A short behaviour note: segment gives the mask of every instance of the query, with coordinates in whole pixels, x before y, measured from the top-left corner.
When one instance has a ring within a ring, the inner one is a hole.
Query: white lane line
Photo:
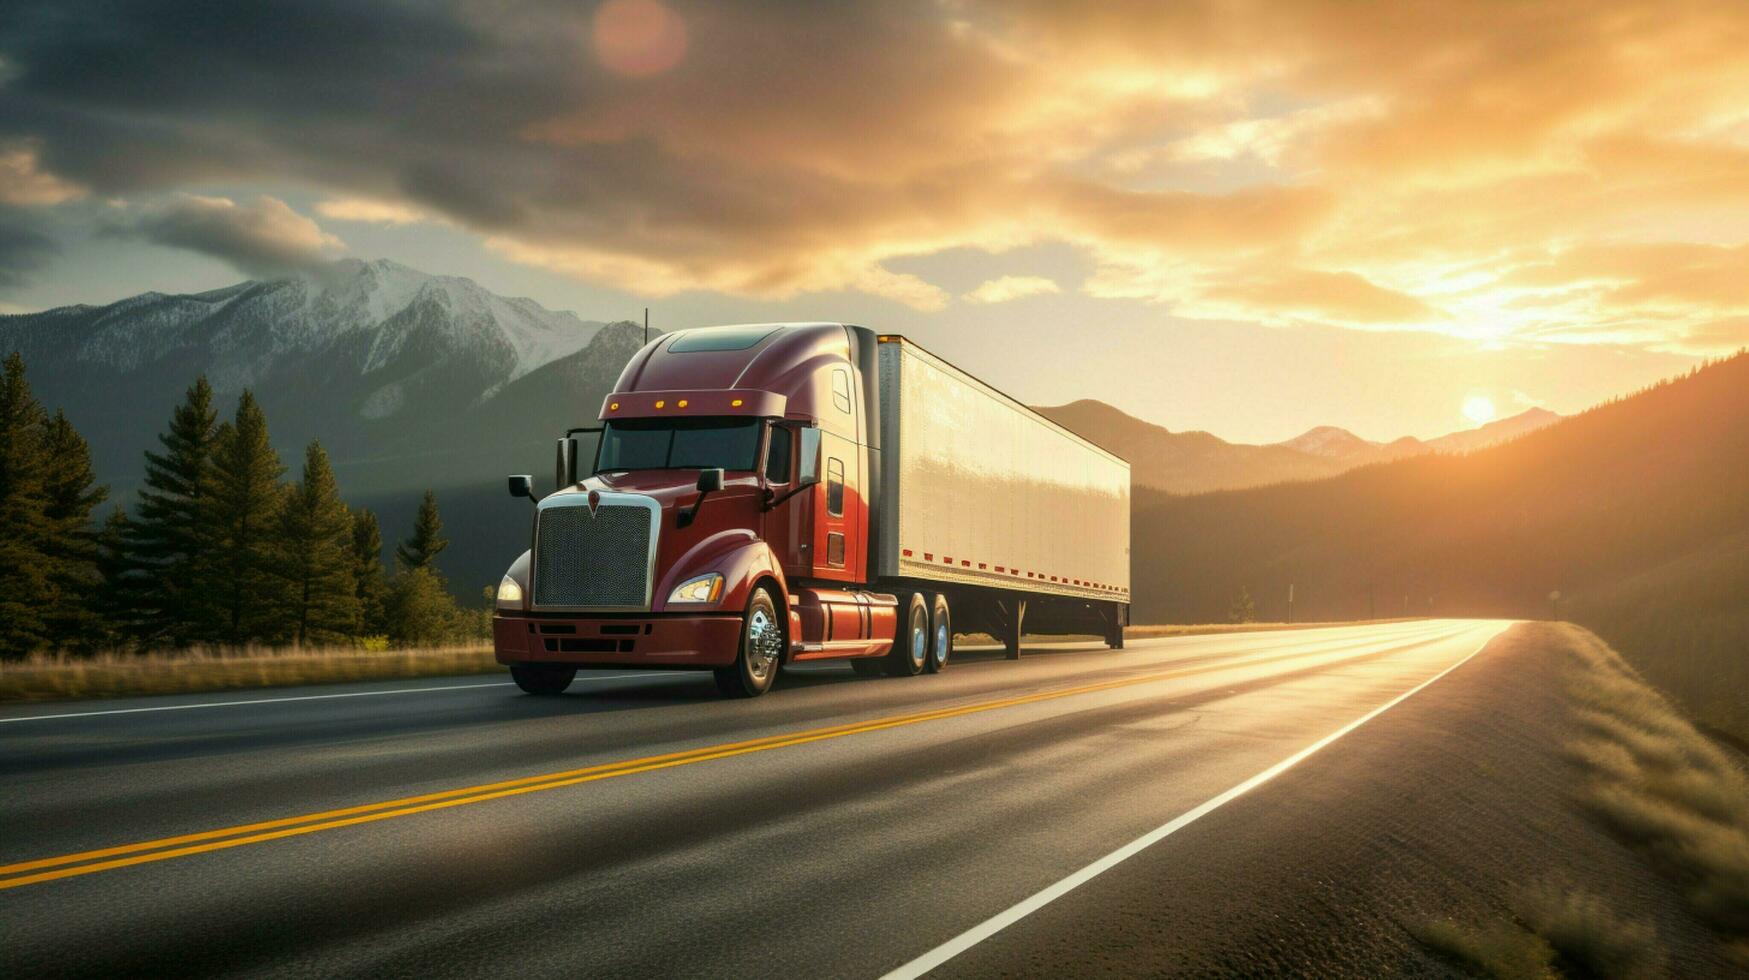
[[[1218,808],[1277,777],[1320,750],[1427,687],[1470,660],[1510,626],[1508,622],[1498,627],[1474,650],[1439,673],[1289,757],[1124,846],[963,933],[886,974],[882,980],[912,980],[941,965],[1185,827]]]
[[[0,718],[0,724],[7,723],[97,716],[278,703],[373,696],[450,691],[514,685],[509,681],[483,683],[301,696],[187,704],[10,717]],[[581,677],[584,682],[649,676],[644,674]]]

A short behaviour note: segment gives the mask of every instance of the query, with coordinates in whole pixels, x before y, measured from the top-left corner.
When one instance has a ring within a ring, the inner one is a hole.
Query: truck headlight
[[[522,588],[508,573],[502,579],[495,593],[495,600],[497,608],[519,610],[523,609],[524,592]]]
[[[716,573],[710,573],[691,578],[682,583],[673,590],[667,599],[668,603],[704,603],[716,601],[720,595],[723,583],[723,575]]]

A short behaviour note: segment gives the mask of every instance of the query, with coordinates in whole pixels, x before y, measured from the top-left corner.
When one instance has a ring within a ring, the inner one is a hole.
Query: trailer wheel
[[[904,603],[906,612],[893,648],[883,662],[886,674],[896,677],[913,676],[922,672],[929,657],[930,631],[930,609],[926,598],[921,593],[912,593]]]
[[[527,694],[541,696],[549,696],[561,694],[571,683],[577,672],[575,668],[528,665],[512,665],[510,669],[511,676],[518,687]]]
[[[937,673],[947,668],[951,656],[953,644],[953,634],[952,623],[948,600],[945,595],[938,594],[933,597],[931,620],[932,629],[925,669],[931,673]]]
[[[783,625],[776,612],[776,606],[767,587],[759,586],[754,589],[748,604],[738,653],[734,664],[714,670],[714,675],[719,691],[726,696],[740,698],[756,697],[769,690],[779,669],[785,644]]]

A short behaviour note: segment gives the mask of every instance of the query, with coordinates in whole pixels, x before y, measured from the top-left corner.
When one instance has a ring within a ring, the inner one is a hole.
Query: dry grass
[[[90,657],[36,657],[24,661],[0,663],[0,701],[29,701],[176,694],[356,681],[492,673],[501,671],[488,644],[439,648],[375,651],[352,648],[316,649],[250,649],[232,652],[202,651],[144,654],[102,654]]]
[[[1584,775],[1578,802],[1615,832],[1643,849],[1659,866],[1682,882],[1693,910],[1745,950],[1749,941],[1749,778],[1739,760],[1695,729],[1671,704],[1638,677],[1615,652],[1591,634],[1573,628],[1573,667],[1568,684],[1579,734],[1564,750]]]
[[[1410,930],[1416,939],[1431,950],[1456,962],[1473,974],[1505,980],[1542,980],[1559,977],[1554,968],[1555,951],[1547,942],[1512,921],[1499,921],[1480,927],[1463,926],[1451,920],[1441,919],[1414,924]]]
[[[1514,916],[1471,927],[1445,918],[1413,924],[1410,931],[1418,941],[1476,974],[1506,980],[1531,980],[1577,976],[1633,980],[1664,975],[1664,959],[1653,927],[1619,917],[1597,896],[1563,885],[1546,883],[1523,889],[1516,898]]]
[[[1580,890],[1547,883],[1528,889],[1520,895],[1517,907],[1519,920],[1557,951],[1556,966],[1567,975],[1634,978],[1664,975],[1664,960],[1655,929],[1649,924],[1618,917],[1601,898]]]

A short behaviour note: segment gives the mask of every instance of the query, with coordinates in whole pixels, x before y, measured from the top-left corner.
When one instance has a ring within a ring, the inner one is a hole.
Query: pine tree
[[[359,608],[361,633],[366,636],[384,636],[388,633],[385,609],[387,585],[382,557],[382,539],[379,523],[374,512],[362,508],[353,512],[353,539],[352,556]]]
[[[1234,599],[1229,608],[1229,621],[1235,623],[1247,623],[1255,621],[1256,615],[1254,599],[1249,591],[1248,586],[1242,586],[1239,594]]]
[[[416,567],[401,571],[390,584],[387,605],[388,636],[396,646],[430,646],[451,642],[460,631],[461,612],[442,579],[430,567]]]
[[[43,442],[49,464],[44,483],[44,512],[48,525],[47,552],[51,593],[45,616],[49,639],[55,646],[91,649],[107,641],[99,593],[103,581],[98,566],[99,549],[98,534],[91,518],[95,507],[107,498],[108,488],[96,483],[88,444],[59,410],[47,425]]]
[[[354,534],[351,515],[340,497],[326,452],[314,441],[307,449],[301,481],[287,493],[280,516],[280,557],[276,565],[288,591],[286,602],[286,634],[297,644],[350,642],[359,631],[359,608],[352,552]]]
[[[275,574],[277,519],[283,492],[279,482],[285,469],[270,442],[265,417],[250,391],[242,393],[233,422],[221,426],[215,439],[214,488],[209,518],[216,545],[208,591],[218,602],[221,615],[220,639],[234,646],[272,637],[273,624],[286,597],[283,578]]]
[[[216,431],[211,387],[203,376],[188,389],[184,402],[174,410],[168,432],[158,436],[164,452],[146,452],[146,474],[134,519],[130,521],[127,548],[141,575],[139,627],[144,643],[182,646],[221,637],[221,607],[204,588],[213,580],[214,536],[209,522],[214,486],[213,455]]]
[[[124,509],[118,507],[109,514],[97,535],[96,565],[100,581],[96,602],[100,612],[105,644],[119,644],[140,632],[140,611],[148,583],[142,576],[142,571],[133,560],[129,546],[134,534],[130,521]]]
[[[428,489],[424,494],[417,514],[412,536],[396,547],[396,553],[399,564],[403,570],[430,569],[434,574],[438,574],[433,564],[434,560],[448,545],[449,541],[441,536],[442,524],[438,511],[435,494]]]
[[[51,586],[51,565],[45,546],[50,535],[50,523],[43,504],[49,463],[44,440],[45,419],[26,381],[23,358],[15,352],[6,358],[0,377],[0,657],[19,658],[45,644],[48,630],[43,616]]]

